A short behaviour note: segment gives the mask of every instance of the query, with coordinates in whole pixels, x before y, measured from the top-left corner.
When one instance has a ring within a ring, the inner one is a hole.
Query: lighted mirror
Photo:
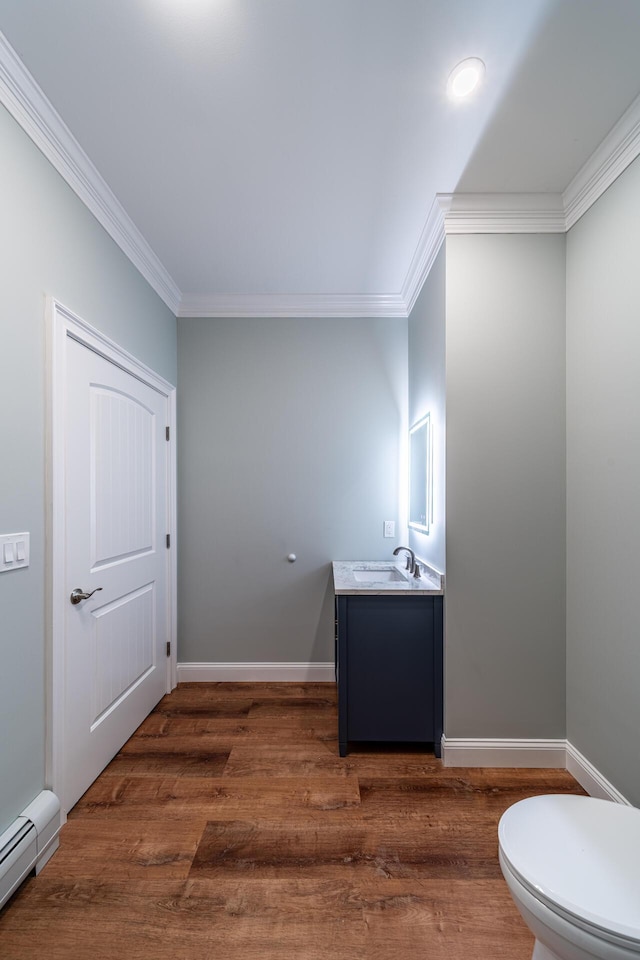
[[[409,526],[423,533],[429,534],[431,515],[431,432],[430,415],[428,414],[411,428],[409,439],[409,452],[410,456],[409,475],[410,480],[409,503]]]

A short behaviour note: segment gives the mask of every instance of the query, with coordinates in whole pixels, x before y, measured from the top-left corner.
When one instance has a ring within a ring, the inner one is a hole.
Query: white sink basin
[[[361,582],[406,582],[406,577],[395,567],[388,567],[375,569],[365,568],[353,570],[353,575],[355,580]]]

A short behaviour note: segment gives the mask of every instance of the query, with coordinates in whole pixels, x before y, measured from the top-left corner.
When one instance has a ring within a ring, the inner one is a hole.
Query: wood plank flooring
[[[183,684],[163,700],[71,812],[58,851],[38,877],[29,879],[0,914],[0,956],[5,960],[254,960],[484,960],[530,960],[533,941],[511,901],[497,861],[497,823],[502,812],[517,799],[544,792],[584,792],[565,771],[444,768],[432,755],[416,749],[362,747],[342,759],[338,756],[336,692],[333,684]]]

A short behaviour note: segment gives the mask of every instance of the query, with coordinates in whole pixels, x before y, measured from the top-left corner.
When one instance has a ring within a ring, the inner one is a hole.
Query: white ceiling
[[[402,290],[436,192],[562,192],[640,91],[640,0],[54,0],[0,0],[0,28],[185,297],[288,295],[393,295]],[[486,62],[486,83],[472,103],[448,103],[444,87],[452,66],[469,55]]]

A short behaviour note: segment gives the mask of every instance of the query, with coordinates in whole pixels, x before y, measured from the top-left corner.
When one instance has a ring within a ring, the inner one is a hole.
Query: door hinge
[[[171,652],[171,646],[170,641],[167,641],[166,646],[166,656],[169,657]]]
[[[170,536],[169,532],[166,536],[166,546],[169,550],[170,546]]]
[[[170,439],[170,427],[168,426],[166,426],[166,440],[169,441]]]

